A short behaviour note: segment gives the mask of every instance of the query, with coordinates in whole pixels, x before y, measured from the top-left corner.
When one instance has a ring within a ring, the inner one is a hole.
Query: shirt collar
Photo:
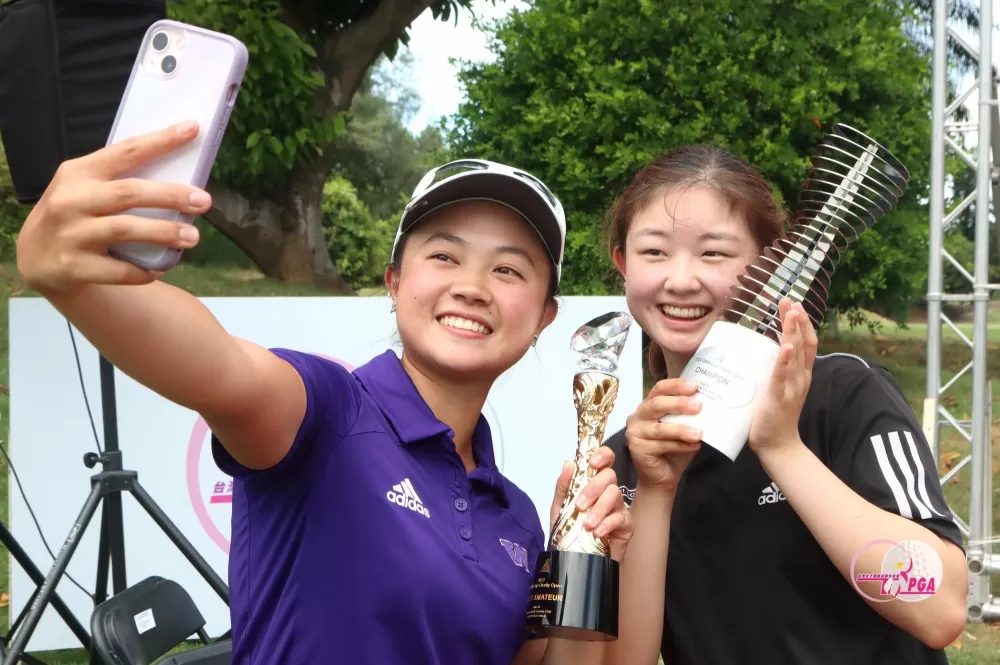
[[[419,393],[395,352],[387,350],[353,372],[364,388],[372,397],[402,443],[408,445],[444,436],[450,445],[455,435],[451,428],[437,418]],[[469,475],[470,479],[486,483],[505,507],[510,505],[503,479],[496,466],[490,425],[481,413],[472,437],[473,451],[478,466]]]
[[[472,440],[474,455],[478,466],[469,475],[470,479],[477,480],[487,483],[502,506],[509,507],[509,499],[503,478],[495,462],[490,425],[485,417],[481,414],[474,431]]]

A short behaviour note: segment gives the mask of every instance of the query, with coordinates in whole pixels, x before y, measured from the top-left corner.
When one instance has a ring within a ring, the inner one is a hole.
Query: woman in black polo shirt
[[[734,462],[700,443],[698,432],[658,420],[666,414],[697,412],[695,389],[676,378],[716,320],[738,274],[781,234],[786,218],[766,181],[747,163],[719,149],[687,146],[660,157],[640,172],[608,213],[609,243],[616,266],[624,278],[629,309],[650,339],[650,366],[660,380],[609,445],[615,451],[617,476],[633,517],[634,535],[622,569],[620,637],[610,650],[610,665],[653,665],[661,652],[667,665],[801,664],[906,665],[948,662],[943,651],[965,626],[966,566],[961,537],[942,496],[935,465],[916,418],[889,372],[872,362],[843,353],[816,357],[817,336],[801,307],[782,303],[784,347],[745,446]],[[923,553],[921,594],[894,594],[899,582],[858,580],[857,574],[879,573],[892,544],[906,541]]]

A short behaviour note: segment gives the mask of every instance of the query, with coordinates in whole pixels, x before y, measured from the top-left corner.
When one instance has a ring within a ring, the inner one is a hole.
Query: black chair
[[[167,652],[183,643],[193,635],[197,635],[205,645],[170,656],[159,665],[231,665],[231,639],[213,643],[204,630],[205,620],[186,591],[173,581],[154,576],[144,580],[97,606],[91,617],[92,645],[95,653],[107,665],[150,665]]]

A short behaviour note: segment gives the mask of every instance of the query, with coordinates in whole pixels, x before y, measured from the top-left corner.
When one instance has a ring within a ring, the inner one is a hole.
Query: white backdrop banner
[[[83,454],[96,450],[90,417],[104,446],[98,355],[92,346],[74,329],[80,367],[79,371],[67,321],[42,298],[14,298],[9,301],[10,325],[11,453],[13,464],[50,548],[57,553],[76,520],[90,489],[90,478],[97,470],[84,467]],[[570,335],[588,320],[610,311],[628,311],[623,297],[564,297],[557,320],[541,335],[537,346],[497,382],[483,410],[492,426],[499,469],[532,498],[545,525],[561,462],[572,457],[576,442],[576,422],[571,385],[577,357],[569,348]],[[231,511],[231,479],[217,469],[211,457],[207,427],[195,413],[171,403],[116,371],[118,430],[125,468],[137,471],[140,483],[219,575],[226,581]],[[331,357],[353,369],[389,348],[396,348],[394,318],[386,298],[328,298],[206,298],[202,300],[229,332],[265,346],[290,348]],[[131,585],[153,574],[174,580],[187,589],[206,618],[209,635],[218,635],[229,629],[229,609],[131,496],[123,496],[127,581]],[[609,419],[607,435],[618,430],[642,399],[641,331],[633,326],[618,372],[621,382],[617,405]],[[10,529],[34,562],[46,575],[52,562],[12,476],[10,484]],[[101,515],[97,511],[66,571],[90,593],[94,589]],[[50,606],[27,646],[32,651],[79,647],[79,643]],[[64,577],[56,589],[84,625],[88,627],[93,601]],[[11,561],[11,617],[16,617],[36,589],[26,574]]]

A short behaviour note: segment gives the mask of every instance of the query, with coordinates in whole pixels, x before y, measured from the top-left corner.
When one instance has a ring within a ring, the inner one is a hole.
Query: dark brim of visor
[[[543,194],[531,184],[514,176],[487,172],[471,172],[454,178],[427,192],[411,203],[401,220],[400,232],[405,233],[428,214],[443,206],[465,200],[491,200],[512,208],[528,221],[537,231],[553,263],[560,264],[563,242],[562,233],[554,212]]]

